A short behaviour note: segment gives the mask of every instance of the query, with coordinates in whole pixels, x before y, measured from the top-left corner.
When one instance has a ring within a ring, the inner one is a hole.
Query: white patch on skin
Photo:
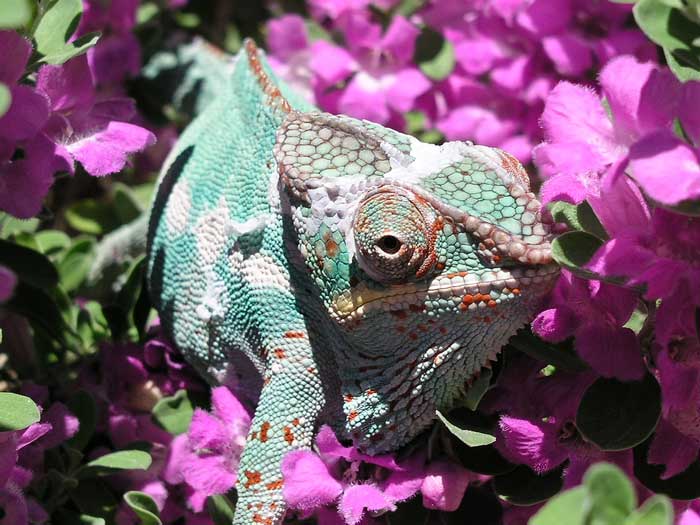
[[[185,231],[189,217],[191,208],[191,198],[189,185],[186,180],[181,180],[175,186],[172,191],[168,200],[165,217],[168,233],[173,236],[181,235]]]
[[[197,240],[197,247],[200,260],[206,271],[215,263],[226,243],[227,236],[226,235],[227,227],[230,222],[230,213],[224,198],[222,197],[213,209],[199,217],[193,231],[195,232]]]
[[[225,234],[228,236],[239,236],[253,232],[259,231],[263,229],[274,221],[275,217],[270,214],[263,214],[249,219],[243,222],[228,221],[225,226]]]
[[[196,314],[202,321],[207,322],[213,319],[218,320],[223,319],[226,309],[225,301],[226,295],[226,286],[211,269],[207,273],[206,286],[205,291],[200,302],[196,308]]]
[[[231,271],[239,273],[245,281],[253,287],[258,289],[265,288],[273,288],[286,291],[290,291],[289,276],[285,268],[281,268],[271,256],[258,252],[246,257],[238,251],[233,251],[229,257]]]

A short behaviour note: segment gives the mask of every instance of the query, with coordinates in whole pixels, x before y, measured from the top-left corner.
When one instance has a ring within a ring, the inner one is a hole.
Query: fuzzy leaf
[[[673,508],[671,502],[666,496],[660,495],[654,495],[645,502],[640,509],[634,512],[625,520],[624,525],[672,525],[673,521]]]
[[[188,396],[186,390],[179,390],[176,394],[160,399],[154,407],[152,411],[152,416],[155,423],[168,432],[174,435],[182,434],[186,432],[190,424],[194,410],[193,405]]]
[[[597,525],[619,525],[636,506],[637,502],[636,494],[631,483],[624,473],[617,467],[608,463],[600,463],[591,467],[584,476],[584,484],[588,491],[589,497],[589,511],[594,518]]]
[[[451,433],[461,440],[462,442],[471,447],[478,447],[492,444],[497,439],[492,434],[478,430],[474,430],[466,427],[471,426],[473,429],[474,425],[468,419],[466,412],[458,410],[451,411],[450,417],[455,423],[452,422],[439,411],[436,412],[438,417]]]
[[[33,10],[31,0],[3,0],[0,3],[0,29],[16,28],[18,27],[25,26],[31,21]]]
[[[584,503],[587,495],[585,487],[581,486],[564,492],[553,497],[529,520],[528,525],[558,525],[566,523],[568,525],[584,525],[585,521]]]
[[[93,477],[97,475],[106,475],[125,470],[147,470],[151,463],[151,456],[147,452],[139,450],[123,450],[107,454],[89,462],[80,472],[79,477],[82,478]]]
[[[137,491],[129,491],[124,494],[123,499],[138,517],[141,525],[162,525],[158,508],[155,502],[148,494]]]

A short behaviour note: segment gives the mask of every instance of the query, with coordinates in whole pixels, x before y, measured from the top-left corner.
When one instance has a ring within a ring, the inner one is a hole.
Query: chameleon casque
[[[432,145],[373,123],[319,112],[278,81],[251,40],[246,42],[220,94],[184,132],[163,170],[151,213],[148,237],[148,284],[163,325],[188,360],[212,383],[262,388],[239,468],[236,524],[280,524],[285,513],[280,462],[288,451],[311,446],[318,425],[328,422],[341,439],[351,440],[364,452],[375,454],[400,448],[432,423],[437,409],[448,409],[463,394],[471,378],[493,359],[512,334],[530,319],[539,300],[550,289],[558,271],[550,258],[550,224],[541,219],[540,204],[529,190],[528,176],[517,159],[498,149],[460,142]]]

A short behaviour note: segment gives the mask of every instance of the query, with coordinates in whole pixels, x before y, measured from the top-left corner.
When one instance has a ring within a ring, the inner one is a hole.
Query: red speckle
[[[261,473],[258,471],[251,471],[247,470],[243,472],[247,479],[247,480],[243,486],[247,489],[256,484],[260,483],[261,479]]]
[[[367,389],[366,392],[367,395],[371,395],[376,394],[376,390],[372,389]]]
[[[301,423],[300,422],[299,418],[294,418],[292,421],[292,425],[296,427],[297,426]]]
[[[294,436],[292,430],[289,426],[285,426],[283,430],[284,430],[284,440],[288,443],[286,444],[291,445],[294,441]]]
[[[276,490],[280,489],[283,485],[283,480],[276,480],[278,481],[271,482],[265,485],[268,490]],[[273,502],[272,504],[271,502],[270,507],[274,509],[276,506]]]
[[[492,299],[488,301],[487,305],[491,308],[495,308],[497,306],[497,302],[494,300]]]
[[[472,294],[466,294],[462,299],[462,303],[466,305],[468,305],[472,304],[475,300],[474,296],[470,295]]]
[[[351,394],[345,394],[344,397],[344,401],[347,402],[351,402],[354,398]]]
[[[401,310],[393,311],[393,309],[390,313],[395,317],[399,319],[404,319],[407,317],[407,313],[405,310]]]
[[[271,424],[267,421],[266,421],[262,423],[260,431],[260,441],[264,443],[268,440],[268,432],[271,426]]]
[[[273,525],[273,523],[272,518],[265,518],[263,517],[259,514],[255,514],[253,517],[253,522],[256,523],[266,525]]]
[[[285,339],[286,338],[305,338],[306,336],[305,332],[299,331],[289,331],[284,334]]]
[[[408,335],[409,339],[414,340],[415,340],[419,337],[418,336],[415,332],[410,332]]]
[[[348,414],[347,418],[349,421],[353,421],[358,415],[358,412],[356,411],[352,411]]]
[[[274,352],[275,356],[279,359],[284,359],[286,356],[284,349],[280,348],[278,348],[274,350]]]
[[[521,289],[516,288],[512,289],[512,293],[515,295],[520,295],[521,291],[519,290]]]

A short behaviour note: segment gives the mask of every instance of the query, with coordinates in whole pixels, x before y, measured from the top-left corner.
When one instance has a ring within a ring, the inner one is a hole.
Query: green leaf
[[[472,383],[467,391],[464,402],[464,406],[473,411],[477,409],[482,398],[491,387],[491,380],[493,376],[493,373],[491,369],[486,368],[482,369],[480,375]]]
[[[148,494],[137,491],[129,491],[124,494],[123,499],[127,504],[136,514],[140,521],[141,525],[162,525],[157,505],[153,499]]]
[[[573,230],[584,231],[604,240],[608,237],[606,232],[595,213],[588,202],[586,201],[576,205],[561,201],[556,201],[549,206],[550,211],[556,222],[561,222],[566,224]]]
[[[0,117],[2,117],[8,110],[12,102],[12,98],[11,93],[9,89],[5,84],[0,82]]]
[[[231,525],[233,522],[234,512],[235,508],[226,495],[215,495],[213,496],[209,496],[206,501],[206,509],[208,513],[215,525]]]
[[[32,4],[30,0],[3,0],[0,3],[0,29],[16,28],[27,25],[31,20],[33,12]]]
[[[684,64],[686,68],[700,69],[700,47],[696,44],[700,35],[700,26],[689,19],[679,10],[673,8],[665,3],[658,0],[640,0],[633,9],[635,19],[640,27],[650,39],[672,54],[675,60]]]
[[[700,80],[700,70],[696,67],[687,63],[681,59],[676,57],[673,52],[664,48],[664,55],[669,66],[672,71],[681,82]]]
[[[700,461],[694,461],[682,472],[674,476],[665,479],[661,477],[666,469],[665,465],[649,464],[647,460],[648,449],[653,438],[634,448],[634,475],[641,483],[652,491],[658,493],[665,494],[674,499],[685,500],[692,500],[700,497]]]
[[[68,440],[68,444],[72,447],[78,450],[84,449],[94,433],[97,422],[97,408],[95,402],[90,394],[86,391],[80,390],[69,399],[67,406],[78,419],[80,424],[78,431],[73,437]]]
[[[672,525],[673,521],[673,508],[669,499],[662,495],[654,495],[645,502],[640,509],[631,514],[625,521],[623,525]]]
[[[73,204],[65,211],[65,217],[69,225],[77,231],[89,234],[96,235],[104,234],[114,229],[120,225],[119,221],[111,209],[103,204],[92,199],[84,199]]]
[[[94,258],[95,241],[90,238],[77,238],[61,260],[58,265],[58,269],[63,289],[68,292],[75,290],[83,283],[87,276]]]
[[[64,63],[73,58],[85,53],[92,47],[96,45],[102,35],[98,32],[91,32],[80,37],[65,45],[63,49],[57,51],[50,55],[44,57],[39,61],[42,63],[52,64],[56,65]]]
[[[69,247],[71,243],[71,240],[69,236],[63,232],[58,230],[44,230],[35,234],[34,238],[39,248],[44,255],[51,256]]]
[[[450,432],[468,446],[473,447],[478,447],[493,444],[497,438],[486,431],[474,430],[466,427],[470,426],[474,427],[473,421],[470,421],[471,417],[467,409],[462,410],[458,409],[450,412],[450,419],[455,422],[453,423],[439,411],[435,411],[438,417]]]
[[[0,411],[0,431],[7,431],[22,430],[39,421],[40,417],[40,413],[38,407],[29,397],[9,392],[0,392],[0,407],[3,407]]]
[[[114,205],[116,215],[120,223],[124,224],[129,223],[139,217],[144,210],[135,192],[128,186],[122,183],[118,182],[114,184]]]
[[[559,265],[578,273],[589,274],[594,274],[583,268],[590,260],[596,251],[604,243],[601,239],[589,233],[582,231],[573,231],[562,234],[552,242],[552,256]]]
[[[452,45],[441,33],[425,26],[417,38],[414,56],[414,61],[425,75],[434,80],[441,80],[449,76],[453,70],[456,63],[454,49]]]
[[[157,402],[152,411],[152,416],[155,423],[162,428],[173,435],[177,435],[185,433],[189,427],[194,410],[193,405],[188,396],[187,391],[183,390],[179,390],[175,395],[163,398]]]
[[[107,475],[124,470],[144,470],[148,469],[151,463],[151,456],[146,452],[139,450],[123,450],[104,455],[88,463],[80,471],[79,475],[80,479],[100,475]]]
[[[48,4],[48,8],[40,19],[33,36],[36,43],[36,48],[39,53],[45,56],[50,55],[58,50],[62,50],[77,28],[83,11],[82,0],[53,0]]]
[[[521,465],[506,474],[498,475],[493,478],[493,487],[499,497],[515,505],[527,506],[536,504],[547,500],[560,491],[563,484],[562,476],[563,466],[541,475],[536,473],[528,467]]]
[[[40,221],[36,218],[24,220],[18,219],[4,212],[0,211],[0,238],[7,239],[22,233],[32,233],[36,231]]]
[[[599,463],[594,465],[586,472],[583,482],[588,491],[589,497],[589,512],[595,519],[596,525],[619,525],[636,506],[637,502],[636,494],[632,485],[628,478],[617,466],[607,463]]]
[[[586,440],[590,441],[603,450],[612,451],[629,449],[646,440],[655,429],[661,413],[661,394],[659,384],[653,376],[648,373],[642,381],[624,382],[611,378],[599,378],[587,389],[582,398],[576,416],[577,427]]]
[[[6,266],[18,276],[19,280],[28,284],[44,289],[48,289],[52,288],[57,284],[59,276],[54,266],[46,256],[36,251],[5,240],[0,240],[0,264]]]
[[[584,504],[587,495],[585,487],[581,486],[564,492],[553,497],[528,521],[528,525],[585,525],[585,519]]]

